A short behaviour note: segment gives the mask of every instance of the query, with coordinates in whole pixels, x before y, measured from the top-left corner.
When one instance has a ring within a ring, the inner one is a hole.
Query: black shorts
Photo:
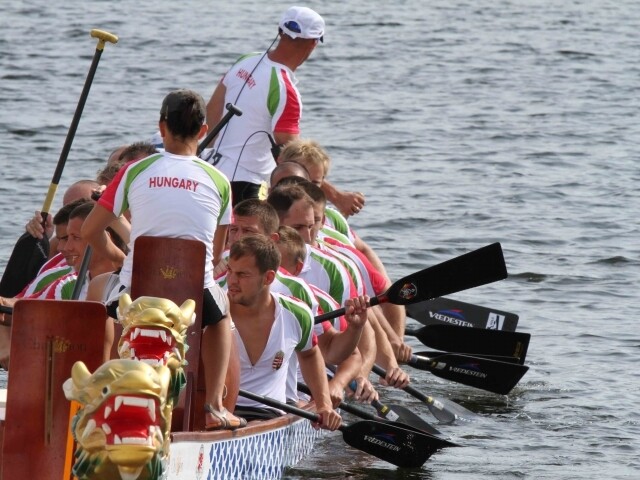
[[[225,302],[224,307],[225,311],[224,314],[218,302],[214,297],[212,293],[212,289],[217,289],[217,291],[221,292],[224,297],[225,293],[216,284],[213,288],[204,288],[203,298],[202,319],[202,328],[209,325],[214,325],[220,322],[224,318],[226,317],[226,300],[223,298],[218,300]]]
[[[255,198],[259,198],[259,194],[261,185],[243,181],[231,181],[232,197],[232,202],[233,206],[245,199]]]

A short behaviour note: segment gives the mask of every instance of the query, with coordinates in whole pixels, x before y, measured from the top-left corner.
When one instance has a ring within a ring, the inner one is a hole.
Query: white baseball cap
[[[294,6],[288,9],[284,14],[279,24],[283,32],[292,38],[314,39],[318,39],[323,42],[325,23],[322,17],[316,12],[310,8]]]

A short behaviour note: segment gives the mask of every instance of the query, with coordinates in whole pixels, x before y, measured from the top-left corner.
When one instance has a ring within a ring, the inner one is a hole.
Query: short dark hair
[[[59,225],[68,223],[71,212],[77,207],[85,203],[92,203],[91,200],[84,198],[80,198],[60,208],[53,218],[53,225]]]
[[[76,218],[86,219],[92,210],[94,206],[94,202],[84,202],[72,209],[69,214],[69,220]]]
[[[160,120],[165,122],[169,131],[178,138],[185,139],[195,137],[199,132],[206,119],[206,106],[202,96],[192,90],[184,89],[179,89],[169,93],[163,100],[160,112]]]
[[[267,202],[274,207],[280,219],[281,220],[286,217],[292,205],[298,200],[302,200],[310,206],[313,206],[313,201],[299,185],[286,185],[272,190],[267,198]]]
[[[280,226],[278,230],[279,236],[277,244],[280,248],[280,253],[285,252],[285,256],[295,262],[300,261],[304,262],[306,258],[307,252],[306,245],[303,239],[298,232],[294,228],[287,226]]]
[[[277,232],[279,224],[279,218],[275,209],[265,201],[254,198],[253,198],[240,201],[233,209],[233,217],[249,217],[254,216],[258,218],[263,229],[266,235],[271,235],[276,232]]]
[[[154,144],[147,142],[141,141],[133,143],[125,148],[122,152],[118,158],[118,161],[122,163],[126,163],[130,161],[139,159],[147,157],[152,155],[158,153],[157,149]]]
[[[300,176],[295,176],[290,176],[284,177],[278,181],[275,185],[272,186],[272,189],[279,188],[288,185],[299,185],[305,182],[310,181]]]
[[[325,206],[327,202],[326,196],[323,190],[317,185],[309,181],[299,182],[298,184],[309,196],[314,202]]]
[[[82,203],[73,208],[69,214],[69,220],[76,218],[81,218],[85,221],[92,210],[95,204],[95,203],[90,201],[88,202]],[[126,243],[111,227],[107,227],[106,230],[114,244],[121,250],[126,254],[128,254],[128,247]]]
[[[263,274],[270,270],[277,271],[280,265],[281,259],[280,253],[274,242],[270,238],[260,235],[247,235],[238,240],[231,246],[229,258],[234,260],[249,255],[253,256],[256,264],[261,274]]]
[[[119,161],[114,163],[108,164],[102,169],[98,170],[96,180],[101,185],[108,185],[112,180],[123,165],[123,163]]]

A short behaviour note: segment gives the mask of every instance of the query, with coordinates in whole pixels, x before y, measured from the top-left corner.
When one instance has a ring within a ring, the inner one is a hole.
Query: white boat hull
[[[314,442],[321,432],[313,429],[309,421],[288,415],[281,418],[263,422],[254,422],[246,427],[235,432],[194,432],[173,434],[170,450],[170,456],[165,475],[166,480],[219,480],[260,480],[281,479],[285,468],[293,466],[312,451]]]

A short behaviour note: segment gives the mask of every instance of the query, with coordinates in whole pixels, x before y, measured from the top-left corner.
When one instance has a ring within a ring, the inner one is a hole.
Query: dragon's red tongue
[[[102,429],[106,435],[108,445],[119,445],[123,444],[138,445],[152,445],[154,434],[159,425],[159,406],[157,400],[151,397],[128,395],[113,395],[103,405],[101,411],[96,412],[96,426]]]
[[[130,330],[125,338],[129,346],[131,358],[143,361],[150,361],[155,365],[165,365],[170,353],[172,349],[173,339],[172,335],[163,328],[147,327],[135,327]]]

